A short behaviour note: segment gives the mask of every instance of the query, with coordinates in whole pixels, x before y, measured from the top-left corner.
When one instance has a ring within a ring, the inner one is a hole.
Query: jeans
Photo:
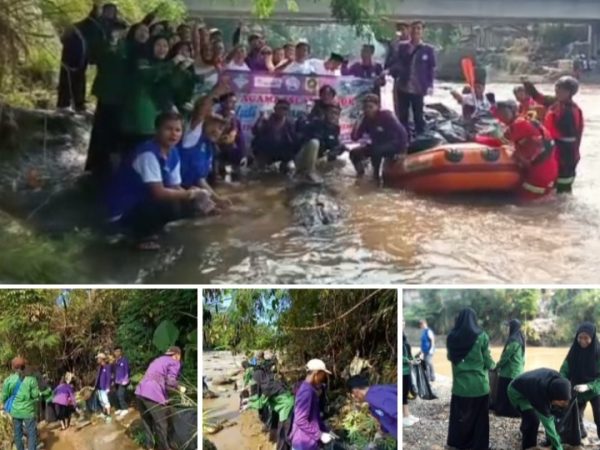
[[[424,97],[419,95],[405,93],[400,91],[397,94],[398,120],[404,125],[407,130],[409,129],[409,111],[412,109],[415,128],[415,135],[419,135],[425,131],[424,108]]]
[[[126,399],[126,397],[127,385],[117,385],[117,392],[116,390],[119,407],[119,409],[123,410],[127,410],[128,409],[128,405]]]
[[[427,376],[430,382],[436,381],[435,380],[435,374],[433,364],[433,356],[432,354],[428,354],[424,356],[424,361],[426,366],[427,372]]]
[[[17,450],[25,450],[23,443],[23,431],[24,429],[28,439],[28,450],[36,450],[37,446],[37,424],[36,419],[32,418],[30,419],[13,419],[14,435],[15,443]]]

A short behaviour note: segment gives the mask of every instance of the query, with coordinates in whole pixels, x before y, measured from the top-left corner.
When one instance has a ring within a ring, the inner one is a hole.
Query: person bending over
[[[228,122],[221,115],[213,114],[204,119],[202,134],[193,146],[187,147],[182,144],[180,149],[182,186],[186,189],[200,189],[204,195],[199,195],[197,199],[197,205],[201,212],[208,213],[217,207],[217,209],[224,209],[232,205],[228,200],[218,195],[209,184],[208,179],[213,169],[213,163],[214,159],[218,153],[217,143],[221,137]]]
[[[397,385],[375,385],[369,386],[368,380],[361,376],[353,376],[348,380],[347,385],[354,399],[359,402],[366,402],[369,406],[369,410],[371,414],[378,422],[383,435],[390,436],[397,440],[398,436],[398,427],[397,422],[398,416]]]
[[[553,193],[558,174],[558,168],[554,143],[548,132],[542,124],[537,121],[526,116],[518,116],[518,105],[513,101],[506,101],[497,103],[497,115],[501,122],[505,123],[508,127],[505,133],[505,138],[513,144],[515,149],[513,156],[523,171],[523,181],[517,192],[520,201],[537,200]]]
[[[550,369],[540,368],[523,374],[518,377],[509,385],[508,394],[511,403],[520,413],[521,417],[522,449],[536,448],[538,444],[537,438],[540,421],[543,426],[553,450],[563,450],[561,439],[556,429],[554,415],[560,416],[563,410],[568,407],[571,396],[571,385],[569,381],[561,376],[559,372]]]
[[[131,155],[123,160],[114,180],[109,187],[108,197],[109,219],[111,223],[120,225],[136,239],[139,250],[156,250],[160,248],[156,234],[169,222],[181,218],[185,210],[202,194],[201,190],[194,187],[185,190],[181,185],[180,156],[176,147],[182,136],[182,117],[177,113],[170,112],[160,114],[156,120],[156,136],[138,146]]]
[[[368,94],[363,101],[363,117],[354,127],[351,137],[353,141],[359,141],[367,134],[371,140],[370,144],[353,149],[350,153],[350,158],[359,177],[363,176],[365,171],[364,163],[367,158],[371,159],[374,178],[379,181],[382,161],[385,156],[389,158],[407,154],[408,138],[407,132],[403,125],[396,119],[391,111],[381,110],[379,97],[373,94]]]

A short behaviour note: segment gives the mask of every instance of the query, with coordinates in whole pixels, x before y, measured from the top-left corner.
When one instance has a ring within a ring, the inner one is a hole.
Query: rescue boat
[[[475,143],[448,144],[407,156],[404,160],[386,160],[383,169],[383,179],[385,185],[426,194],[444,194],[474,192],[506,192],[515,190],[521,182],[521,174],[518,166],[511,157],[513,149],[508,146],[492,146]]]

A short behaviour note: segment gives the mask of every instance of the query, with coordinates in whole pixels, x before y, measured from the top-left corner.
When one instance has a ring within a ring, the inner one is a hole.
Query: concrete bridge
[[[590,24],[596,22],[600,23],[600,0],[385,0],[385,6],[378,13],[389,18],[406,20],[417,19],[442,22],[511,23],[518,22],[540,22],[581,23]],[[185,0],[192,14],[200,17],[227,18],[248,18],[252,16],[252,0]],[[328,0],[297,0],[298,11],[289,11],[286,0],[279,0],[272,19],[292,21],[329,22],[333,21]]]

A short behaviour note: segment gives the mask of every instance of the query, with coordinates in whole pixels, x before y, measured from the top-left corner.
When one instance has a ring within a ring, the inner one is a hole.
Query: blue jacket
[[[213,160],[216,153],[216,144],[202,135],[195,146],[187,148],[180,147],[179,151],[181,156],[181,166],[182,186],[186,188],[197,185],[199,179],[206,179],[212,171]]]
[[[421,337],[421,350],[424,355],[426,355],[430,353],[432,349],[433,345],[432,341],[429,336],[429,332],[432,331],[428,328],[425,328],[422,332]]]
[[[134,168],[134,163],[139,156],[145,153],[150,153],[156,158],[161,170],[162,181],[165,187],[177,187],[180,183],[180,157],[177,148],[173,148],[166,159],[161,154],[159,145],[155,140],[151,139],[139,145],[128,157],[124,158],[108,190],[107,197],[110,218],[115,219],[127,213],[140,204],[151,201],[150,193],[141,176]]]
[[[398,417],[398,408],[397,385],[373,385],[368,390],[365,400],[369,405],[370,412],[379,423],[383,431],[397,440],[398,435],[398,427],[397,423]]]

